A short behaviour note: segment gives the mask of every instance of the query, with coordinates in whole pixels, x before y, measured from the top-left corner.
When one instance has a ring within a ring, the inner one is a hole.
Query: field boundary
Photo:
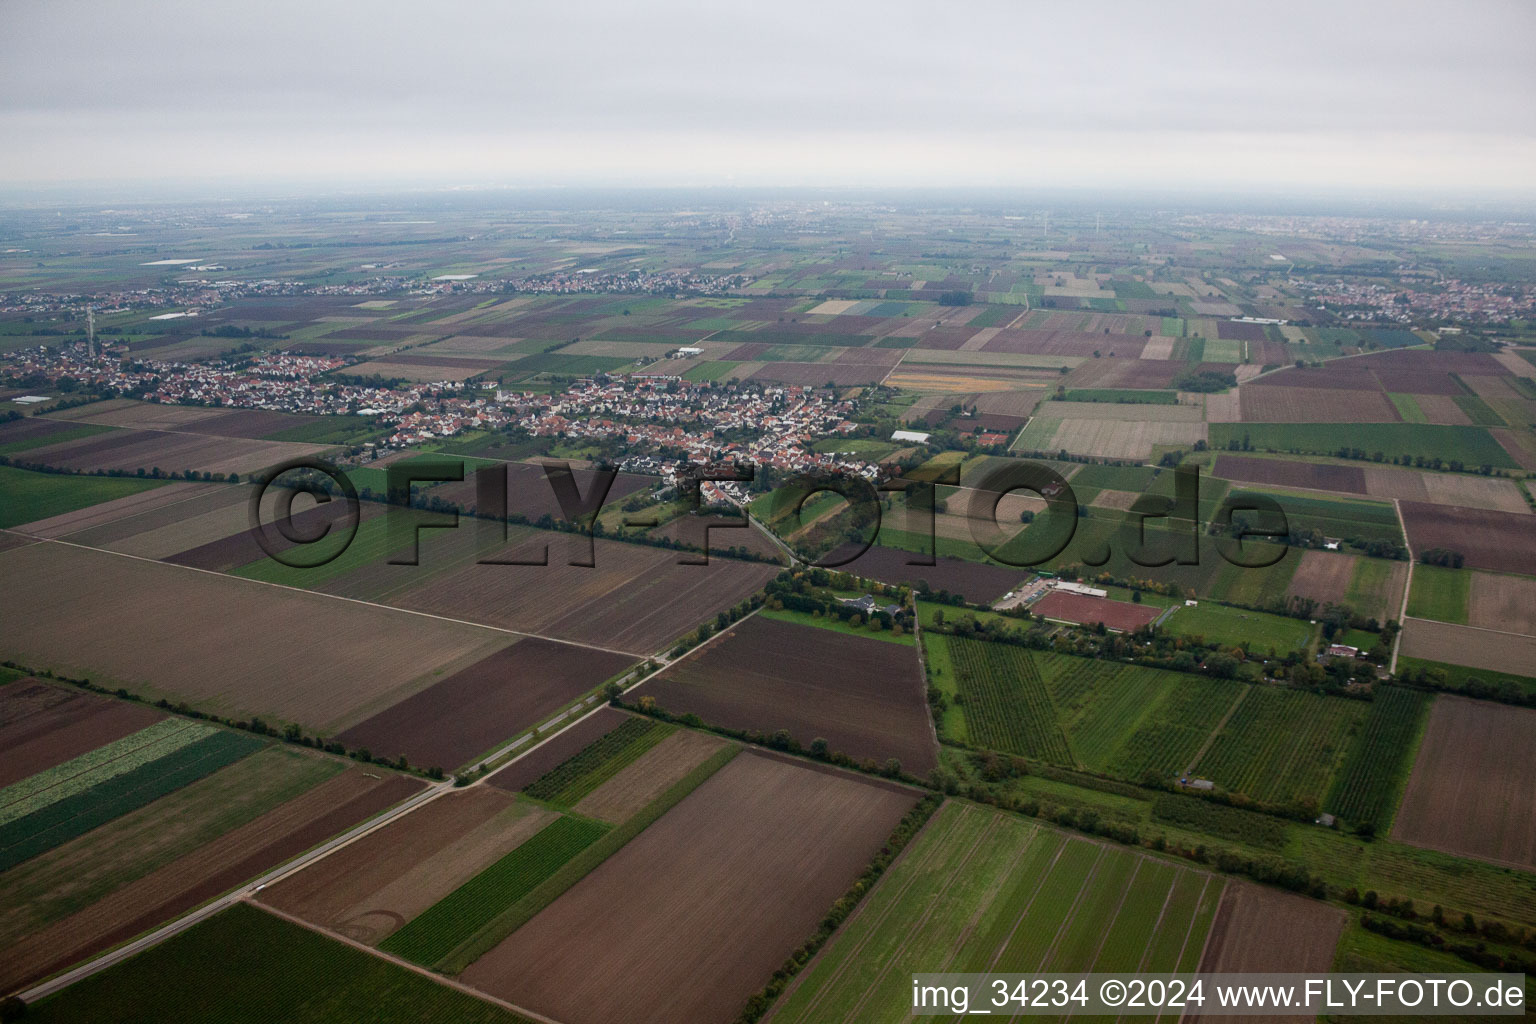
[[[689,795],[744,749],[738,744],[730,744],[691,771],[643,809],[574,856],[552,875],[445,955],[434,967],[448,974],[458,974],[559,898],[630,841],[639,835]]]

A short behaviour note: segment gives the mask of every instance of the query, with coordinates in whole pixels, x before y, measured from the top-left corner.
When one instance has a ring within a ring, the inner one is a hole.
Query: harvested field
[[[1466,567],[1536,575],[1536,522],[1529,515],[1415,502],[1403,501],[1400,508],[1410,546],[1416,553],[1435,548],[1451,549],[1464,555]]]
[[[488,367],[475,365],[474,361],[444,360],[426,364],[408,363],[387,357],[383,359],[359,364],[348,368],[349,373],[361,376],[377,375],[389,379],[399,379],[414,382],[462,381],[487,371]],[[503,366],[505,361],[497,362],[493,366]]]
[[[1207,425],[1202,422],[1128,420],[1080,417],[1060,421],[1051,436],[1037,444],[1032,440],[1026,441],[1029,430],[1015,442],[1015,448],[1053,452],[1064,450],[1072,453],[1127,460],[1145,460],[1151,457],[1155,446],[1189,446],[1208,438]],[[1184,407],[1152,406],[1134,406],[1135,409],[1178,409]]]
[[[252,491],[244,486],[205,485],[206,489],[188,492],[181,500],[121,516],[107,523],[67,534],[69,542],[152,558],[161,558],[192,546],[249,528],[248,500]]]
[[[635,716],[604,706],[574,725],[529,751],[488,777],[486,781],[491,785],[509,792],[519,792]]]
[[[1331,970],[1338,941],[1349,918],[1345,912],[1322,902],[1236,880],[1228,882],[1197,970],[1203,973],[1270,972],[1322,973]],[[1247,1016],[1244,1020],[1281,1022],[1314,1020],[1313,1016]],[[1215,1014],[1205,1015],[1186,1015],[1185,1020],[1228,1019]]]
[[[287,860],[322,841],[369,818],[422,788],[422,781],[397,774],[377,779],[356,768],[333,778],[247,824],[233,830],[121,888],[96,903],[33,934],[12,946],[0,970],[0,992],[11,990],[113,946],[182,913]]]
[[[1216,476],[1230,480],[1358,494],[1366,494],[1366,470],[1358,467],[1230,455],[1222,454],[1217,457],[1212,471]]]
[[[143,729],[166,716],[143,705],[98,696],[79,690],[29,679],[16,681],[0,688],[0,788],[56,766]]]
[[[1536,711],[1451,696],[1439,696],[1435,702],[1391,835],[1406,843],[1528,871],[1536,870],[1536,723]]]
[[[135,689],[147,696],[186,700],[204,709],[237,717],[256,715],[301,723],[325,734],[342,728],[425,687],[435,672],[469,665],[511,642],[507,634],[461,625],[91,550],[46,543],[0,552],[0,587],[30,595],[26,602],[14,604],[0,623],[0,645],[21,662]]]
[[[535,560],[549,544],[549,565],[474,564],[390,598],[391,605],[645,655],[653,653],[724,609],[736,604],[760,588],[777,571],[775,566],[717,558],[704,565],[678,564],[697,555],[603,540],[595,541],[594,567],[570,566],[562,550],[563,535],[542,533],[489,556],[498,559]]]
[[[1425,472],[1420,475],[1428,502],[1528,516],[1532,513],[1520,493],[1519,486],[1512,480],[1461,474]],[[1536,520],[1532,520],[1532,528],[1536,528]]]
[[[923,777],[936,765],[936,751],[926,703],[925,687],[913,649],[907,645],[860,638],[829,630],[753,616],[731,627],[723,636],[684,658],[642,687],[660,707],[676,713],[697,713],[705,722],[730,728],[771,733],[782,728],[807,747],[816,738],[825,738],[832,750],[860,759],[898,759],[907,772]],[[836,674],[825,671],[828,665],[840,666]]]
[[[375,945],[526,840],[555,818],[555,813],[515,799],[498,789],[479,786],[435,800],[261,892],[259,902],[365,944]]]
[[[500,650],[392,706],[340,734],[337,738],[350,748],[361,747],[389,757],[405,755],[412,764],[453,770],[484,754],[626,668],[632,660],[625,656],[537,638],[526,638]]]
[[[887,363],[816,363],[777,361],[767,363],[744,378],[753,381],[768,381],[793,385],[818,387],[830,384],[839,387],[880,383],[892,370],[892,365]]]
[[[925,580],[935,592],[942,590],[960,594],[973,603],[989,603],[1012,589],[1029,574],[1029,570],[939,556],[933,565],[908,564],[925,560],[926,555],[873,544],[865,553],[845,564],[836,566],[840,570],[888,583],[915,583]],[[843,547],[823,559],[830,565],[853,553],[854,547]]]
[[[169,472],[180,472],[188,469],[200,472],[244,474],[265,469],[282,462],[331,450],[329,446],[283,442],[273,442],[125,428],[91,438],[34,449],[27,453],[28,461],[59,468],[81,471],[159,469]]]
[[[1204,414],[1198,406],[1171,404],[1152,404],[1108,402],[1084,402],[1053,400],[1041,407],[1041,414],[1050,418],[1068,420],[1079,419],[1141,423],[1201,423]]]
[[[1401,418],[1386,395],[1378,391],[1345,391],[1329,388],[1268,387],[1244,387],[1240,389],[1242,422],[1273,423],[1392,422],[1399,422]]]
[[[573,808],[579,814],[612,822],[621,822],[643,808],[725,745],[725,741],[705,733],[681,729],[669,735],[580,800]]]
[[[1122,631],[1132,631],[1155,620],[1163,612],[1161,608],[1060,591],[1051,591],[1030,607],[1031,613],[1054,619],[1089,625],[1103,623],[1107,628]]]
[[[1536,635],[1536,578],[1502,574],[1472,573],[1467,612],[1470,626]]]
[[[110,523],[132,518],[158,508],[176,504],[190,497],[223,491],[225,485],[177,482],[165,485],[26,524],[22,531],[31,536],[50,538],[64,537]]]
[[[1287,589],[1287,597],[1311,597],[1321,605],[1327,603],[1344,603],[1357,566],[1357,558],[1319,550],[1307,550],[1302,553],[1300,563],[1293,576]],[[1369,614],[1368,609],[1359,609],[1362,613]]]
[[[1405,620],[1400,653],[1409,657],[1522,676],[1530,675],[1536,662],[1536,637],[1410,617]]]
[[[52,414],[48,418],[96,425],[154,430],[176,430],[220,414],[221,410],[209,407],[142,402],[126,399],[114,399]]]
[[[917,798],[917,793],[873,786],[852,775],[747,753],[733,760],[654,824],[461,975],[470,986],[572,1024],[731,1021],[747,999],[809,933],[834,900],[846,890]]]

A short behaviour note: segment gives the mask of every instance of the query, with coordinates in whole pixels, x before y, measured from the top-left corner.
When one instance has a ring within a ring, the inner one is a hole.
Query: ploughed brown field
[[[128,400],[113,400],[51,415],[79,422],[118,427],[173,430],[222,437],[260,439],[278,432],[325,421],[323,417],[302,415],[259,409],[228,409],[135,402]]]
[[[1332,969],[1336,946],[1348,919],[1345,912],[1321,902],[1232,879],[1226,885],[1198,970],[1203,973],[1323,973]],[[1313,1021],[1313,1016],[1277,1015],[1230,1018],[1215,1014],[1186,1016],[1186,1020],[1231,1020],[1278,1022]]]
[[[164,717],[152,708],[30,679],[17,681],[0,688],[0,788],[58,765],[139,730]]]
[[[678,714],[693,712],[709,724],[769,734],[783,728],[806,747],[816,738],[825,738],[832,750],[860,759],[897,758],[908,773],[923,777],[936,766],[936,750],[926,702],[926,690],[912,646],[857,637],[825,629],[753,616],[733,626],[722,636],[690,654],[644,685],[638,693],[653,697],[659,707]]]
[[[1345,393],[1335,389],[1302,387],[1246,387],[1240,389],[1242,422],[1249,423],[1400,422],[1401,418],[1386,394],[1379,391],[1357,391]]]
[[[357,768],[338,775],[250,822],[231,831],[123,887],[77,913],[56,922],[10,946],[0,964],[0,991],[11,991],[121,943],[182,914],[363,821],[418,791],[425,784],[417,779],[391,773],[380,779]]]
[[[490,785],[509,792],[518,792],[604,736],[616,729],[632,716],[605,705],[576,724],[547,740],[489,776],[485,781]]]
[[[821,564],[868,578],[895,584],[926,581],[934,592],[944,590],[958,594],[975,603],[986,603],[1001,597],[1029,575],[1028,569],[966,561],[947,557],[938,557],[935,565],[912,565],[907,563],[926,559],[927,555],[874,545],[861,555],[843,564],[837,564],[857,551],[857,547],[850,545],[838,549],[822,559]]]
[[[1536,575],[1536,522],[1529,515],[1406,501],[1399,504],[1410,544],[1416,555],[1433,548],[1447,548],[1462,553],[1466,567]]]
[[[511,795],[490,787],[478,786],[437,798],[262,891],[259,902],[370,946],[380,941],[530,837],[556,817],[555,812],[516,800]]]
[[[776,566],[713,558],[707,565],[680,564],[680,560],[698,556],[688,553],[597,539],[591,567],[569,565],[570,557],[582,545],[569,535],[539,532],[489,556],[496,559],[530,561],[547,556],[549,565],[472,564],[389,598],[391,605],[643,655],[655,653],[715,614],[744,600],[776,573]]]
[[[712,515],[697,515],[687,514],[650,531],[651,537],[663,537],[701,548],[705,547],[707,541],[709,551],[713,553],[737,547],[782,563],[785,559],[782,550],[755,528],[741,519]]]
[[[1089,625],[1103,623],[1107,628],[1125,631],[1132,631],[1155,620],[1163,609],[1133,603],[1053,590],[1031,606],[1029,612],[1049,618]]]
[[[449,675],[513,641],[504,633],[84,548],[42,543],[0,552],[0,589],[26,598],[10,602],[0,621],[0,647],[21,663],[135,690],[145,696],[184,700],[206,710],[236,717],[255,715],[296,722],[324,735],[343,729],[427,686],[438,670]]]
[[[1419,846],[1526,870],[1536,870],[1536,711],[1451,696],[1437,697],[1392,832],[1392,838]]]
[[[350,748],[365,747],[375,754],[393,757],[404,754],[412,764],[453,770],[497,746],[628,667],[633,660],[626,656],[538,638],[526,638],[500,650],[392,706],[340,734],[337,738]]]
[[[791,951],[807,938],[832,903],[845,892],[918,797],[915,791],[872,785],[853,775],[745,752],[734,759],[658,821],[463,973],[462,980],[477,989],[569,1024],[730,1021]]]
[[[706,733],[682,729],[674,732],[583,798],[573,809],[580,814],[611,822],[622,822],[641,810],[694,768],[705,761],[725,744],[724,740]]]
[[[243,474],[263,470],[289,460],[331,450],[329,446],[220,437],[189,433],[122,428],[108,433],[30,450],[26,461],[71,470],[150,470],[157,467],[166,472],[180,472],[185,469],[216,473],[238,472]]]
[[[1243,482],[1267,484],[1359,494],[1367,494],[1365,472],[1361,467],[1322,464],[1221,454],[1216,458],[1212,472],[1216,477]]]
[[[1401,644],[1401,653],[1407,656],[1490,671],[1526,676],[1536,670],[1536,637],[1416,618],[1407,618]]]
[[[1356,557],[1316,550],[1305,550],[1287,589],[1288,596],[1299,596],[1312,598],[1320,603],[1343,603],[1358,562]],[[1369,615],[1373,610],[1366,608],[1358,610]]]

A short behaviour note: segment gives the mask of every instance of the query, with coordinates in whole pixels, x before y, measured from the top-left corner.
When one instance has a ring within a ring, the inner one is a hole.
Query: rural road
[[[41,999],[113,966],[178,934],[233,905],[254,896],[262,889],[300,870],[406,814],[458,788],[451,778],[430,784],[423,790],[380,815],[362,823],[214,900],[119,947],[18,994],[28,1003]],[[564,723],[558,730],[508,760],[507,764],[514,763],[606,707],[606,702],[599,699],[583,714],[578,714],[585,705],[579,705],[566,711],[545,726],[560,722]],[[629,686],[625,692],[629,692],[666,669],[673,662],[664,653],[652,657],[658,668]],[[484,759],[487,763],[513,752],[526,743],[531,733],[526,733]],[[727,631],[715,633],[688,653],[712,643]],[[489,773],[469,785],[477,785],[489,777]],[[755,609],[738,622],[757,613]],[[376,954],[370,947],[359,947]]]
[[[74,968],[19,994],[23,1000],[30,1003],[61,990],[74,983],[108,968],[162,942],[223,910],[269,884],[277,881],[404,814],[441,796],[453,788],[451,780],[432,785],[380,815],[365,822],[201,907],[95,959]]]

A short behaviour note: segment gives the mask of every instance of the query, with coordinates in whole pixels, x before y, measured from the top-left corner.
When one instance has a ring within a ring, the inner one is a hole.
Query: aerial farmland
[[[930,972],[1536,972],[1536,669],[1536,289],[1527,269],[1535,238],[1520,210],[1352,209],[1349,217],[994,196],[694,193],[645,197],[473,191],[252,202],[0,207],[0,1000],[23,1020],[653,1022],[902,1021],[911,1015],[911,975]]]

